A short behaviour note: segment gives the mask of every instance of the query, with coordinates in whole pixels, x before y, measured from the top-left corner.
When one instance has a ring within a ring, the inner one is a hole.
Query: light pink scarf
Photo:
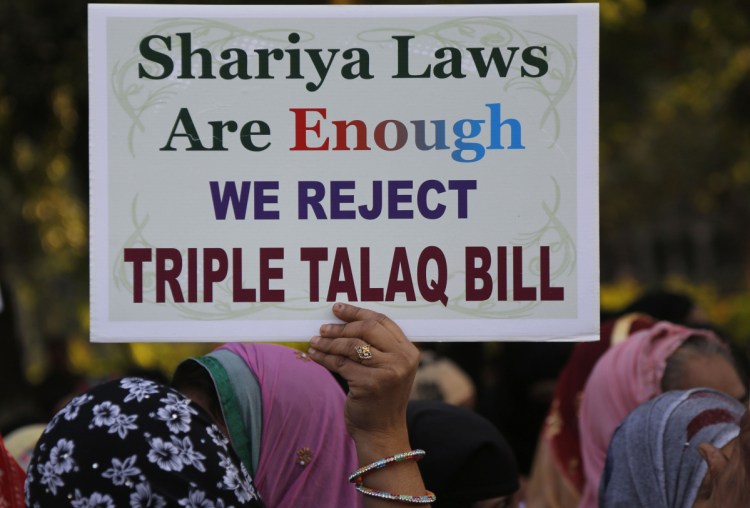
[[[616,428],[633,409],[661,393],[661,382],[668,358],[691,336],[703,336],[715,341],[720,341],[712,332],[693,329],[667,322],[661,322],[648,329],[636,332],[623,342],[611,348],[600,358],[587,381],[582,398],[579,419],[585,485],[579,508],[596,508],[598,504],[598,490],[610,440]]]
[[[358,466],[354,443],[346,431],[344,420],[345,394],[329,372],[302,353],[287,347],[270,344],[226,344],[220,348],[232,351],[244,361],[256,377],[261,390],[262,406],[262,433],[258,466],[254,479],[265,504],[270,508],[357,508],[363,505],[361,496],[346,479]]]

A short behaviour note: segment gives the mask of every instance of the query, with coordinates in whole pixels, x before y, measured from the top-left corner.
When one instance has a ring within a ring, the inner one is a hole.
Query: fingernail
[[[309,347],[308,350],[308,355],[313,356],[315,356],[318,352],[317,350],[311,347]]]
[[[320,333],[325,333],[329,331],[331,325],[325,324],[320,327]]]
[[[320,340],[320,338],[319,336],[315,336],[311,338],[310,343],[314,345],[318,344]]]
[[[339,311],[343,309],[343,304],[339,303],[335,303],[337,304],[334,304],[333,309],[335,311]]]

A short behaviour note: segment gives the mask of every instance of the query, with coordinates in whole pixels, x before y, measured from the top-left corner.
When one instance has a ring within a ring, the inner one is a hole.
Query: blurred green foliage
[[[601,255],[604,307],[623,304],[643,287],[669,281],[680,275],[718,324],[746,342],[750,336],[750,198],[750,8],[748,0],[602,0],[601,9],[600,151]],[[29,377],[40,380],[47,368],[43,346],[49,342],[68,341],[75,369],[98,375],[138,364],[168,369],[180,358],[206,350],[209,346],[88,345],[88,175],[86,3],[78,0],[3,0],[0,4],[0,274],[0,280],[14,290]],[[698,264],[689,252],[686,266],[670,265],[672,249],[690,250],[692,244],[670,236],[674,229],[693,239],[692,232],[708,231],[708,252]],[[655,259],[649,272],[637,271],[645,256]],[[648,232],[645,250],[636,240]],[[19,361],[2,354],[1,363]],[[690,264],[703,267],[692,271]]]

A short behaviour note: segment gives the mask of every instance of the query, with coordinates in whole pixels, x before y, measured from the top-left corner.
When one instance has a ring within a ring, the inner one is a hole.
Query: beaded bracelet
[[[358,482],[355,487],[359,492],[365,495],[382,499],[387,500],[413,504],[430,504],[436,501],[436,495],[430,491],[426,491],[426,494],[421,496],[401,495],[393,494],[383,491],[376,490],[366,487],[360,482]]]
[[[425,450],[417,449],[407,452],[400,453],[392,456],[380,459],[362,467],[352,473],[349,477],[349,481],[353,483],[359,480],[362,476],[375,470],[381,469],[391,464],[409,460],[420,460],[425,454]]]

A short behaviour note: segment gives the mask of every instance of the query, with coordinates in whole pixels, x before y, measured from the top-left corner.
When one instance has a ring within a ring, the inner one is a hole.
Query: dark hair
[[[676,389],[681,389],[682,384],[681,381],[684,378],[686,370],[686,363],[689,358],[696,356],[713,356],[718,355],[725,359],[737,370],[734,359],[729,349],[724,343],[714,340],[710,340],[706,335],[692,335],[667,359],[665,369],[661,381],[661,388],[664,392]]]
[[[658,320],[664,320],[679,324],[686,324],[689,320],[691,312],[695,307],[695,303],[689,296],[664,290],[654,289],[643,294],[624,309],[622,314],[635,313],[633,312],[644,313]]]
[[[222,411],[214,382],[209,373],[199,362],[193,359],[189,359],[182,362],[177,368],[173,376],[172,383],[172,387],[184,394],[191,391],[198,392],[205,396],[208,406],[207,411],[215,418],[222,417]]]

